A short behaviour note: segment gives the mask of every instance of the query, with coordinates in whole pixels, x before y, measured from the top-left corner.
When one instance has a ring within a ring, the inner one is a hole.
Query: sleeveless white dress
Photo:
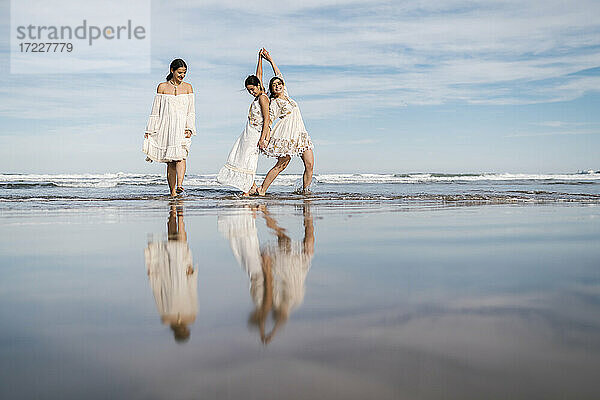
[[[306,151],[314,148],[312,141],[304,125],[298,104],[288,96],[287,85],[284,85],[284,96],[277,98],[272,98],[270,105],[270,115],[271,121],[279,119],[271,131],[271,137],[267,147],[264,151],[265,154],[272,157],[295,156],[300,156]],[[283,76],[280,74],[275,75],[283,81]]]
[[[185,138],[185,130],[189,130],[196,136],[195,119],[194,93],[176,95],[168,94],[156,94],[145,132],[149,135],[144,140],[142,150],[147,156],[146,161],[166,162],[183,160],[187,158],[191,143],[191,138]]]
[[[244,130],[233,146],[228,156],[226,164],[222,167],[217,176],[217,180],[220,184],[234,187],[246,192],[250,190],[254,182],[257,167],[259,151],[258,144],[261,135],[263,122],[263,118],[258,97],[250,105],[249,113],[246,125]]]

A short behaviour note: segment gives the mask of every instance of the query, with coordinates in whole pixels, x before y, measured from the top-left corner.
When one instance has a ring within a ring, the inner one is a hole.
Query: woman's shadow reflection
[[[218,223],[219,231],[229,240],[234,256],[250,278],[250,292],[255,308],[250,314],[249,323],[259,329],[261,341],[265,344],[269,343],[280,328],[285,324],[292,310],[301,305],[305,292],[305,281],[313,257],[315,239],[313,221],[309,203],[305,202],[302,207],[304,234],[302,242],[291,239],[284,228],[280,227],[274,217],[264,205],[245,208],[234,214],[219,216]],[[260,246],[256,225],[256,216],[262,216],[271,232],[276,236],[276,241]],[[269,314],[273,316],[273,327],[267,332],[266,326]]]
[[[169,325],[177,342],[182,343],[190,339],[190,326],[195,320],[197,312],[197,269],[194,268],[192,254],[188,244],[183,215],[183,205],[179,202],[171,202],[170,207],[167,228],[167,237],[165,241],[163,236],[159,238],[149,237],[148,244],[145,250],[145,260],[150,284],[162,323]]]

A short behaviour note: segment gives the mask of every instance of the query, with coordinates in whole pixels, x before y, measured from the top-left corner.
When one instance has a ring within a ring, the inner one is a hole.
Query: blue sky
[[[258,48],[267,47],[285,74],[290,95],[298,101],[308,130],[315,142],[316,172],[527,172],[573,172],[585,169],[600,169],[600,22],[600,3],[596,1],[419,1],[403,2],[307,0],[302,2],[240,1],[152,1],[152,66],[150,74],[125,69],[122,74],[9,74],[9,1],[1,0],[0,78],[1,83],[0,171],[32,173],[89,172],[163,172],[164,165],[145,163],[141,148],[142,137],[157,83],[164,79],[171,59],[181,57],[189,64],[187,80],[195,87],[198,135],[194,138],[187,171],[191,173],[216,173],[224,161],[231,146],[243,128],[251,98],[243,89],[243,79],[254,70]],[[259,172],[265,172],[273,160],[265,159],[259,162]],[[301,171],[301,161],[295,160],[288,172]]]

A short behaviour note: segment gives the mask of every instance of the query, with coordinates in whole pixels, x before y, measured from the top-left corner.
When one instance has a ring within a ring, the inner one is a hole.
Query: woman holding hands
[[[241,190],[244,197],[256,193],[257,187],[254,181],[258,161],[259,149],[266,149],[270,136],[269,100],[266,95],[261,81],[262,75],[262,57],[259,51],[257,66],[257,74],[248,76],[244,82],[247,91],[254,99],[250,106],[248,116],[244,130],[231,149],[226,164],[222,167],[217,176],[217,181],[222,184],[235,187]]]
[[[267,50],[263,49],[259,54],[271,64],[275,76],[270,80],[269,89],[271,99],[270,106],[270,116],[273,121],[279,119],[271,131],[271,137],[264,151],[266,155],[277,158],[277,163],[267,174],[262,184],[257,189],[258,195],[264,195],[273,181],[288,165],[292,156],[300,156],[304,164],[303,185],[302,193],[307,193],[312,180],[314,161],[313,144],[309,135],[305,128],[298,104],[290,98],[281,72]],[[262,76],[262,67],[260,63],[261,71],[257,71],[257,76]]]

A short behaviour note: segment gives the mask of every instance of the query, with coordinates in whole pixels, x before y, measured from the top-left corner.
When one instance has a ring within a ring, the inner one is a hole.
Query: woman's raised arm
[[[267,95],[261,94],[259,98],[259,103],[261,111],[263,118],[263,124],[260,138],[258,144],[259,148],[264,150],[267,146],[270,139],[270,110],[269,105],[270,107],[269,101]]]
[[[263,56],[271,65],[273,69],[274,74],[277,76],[277,75],[282,76],[281,72],[277,66],[267,50],[263,48],[261,51],[262,51]]]
[[[256,71],[256,75],[260,81],[262,86],[264,86],[262,82],[263,69],[262,68],[263,49],[261,49],[258,54],[258,58]]]

